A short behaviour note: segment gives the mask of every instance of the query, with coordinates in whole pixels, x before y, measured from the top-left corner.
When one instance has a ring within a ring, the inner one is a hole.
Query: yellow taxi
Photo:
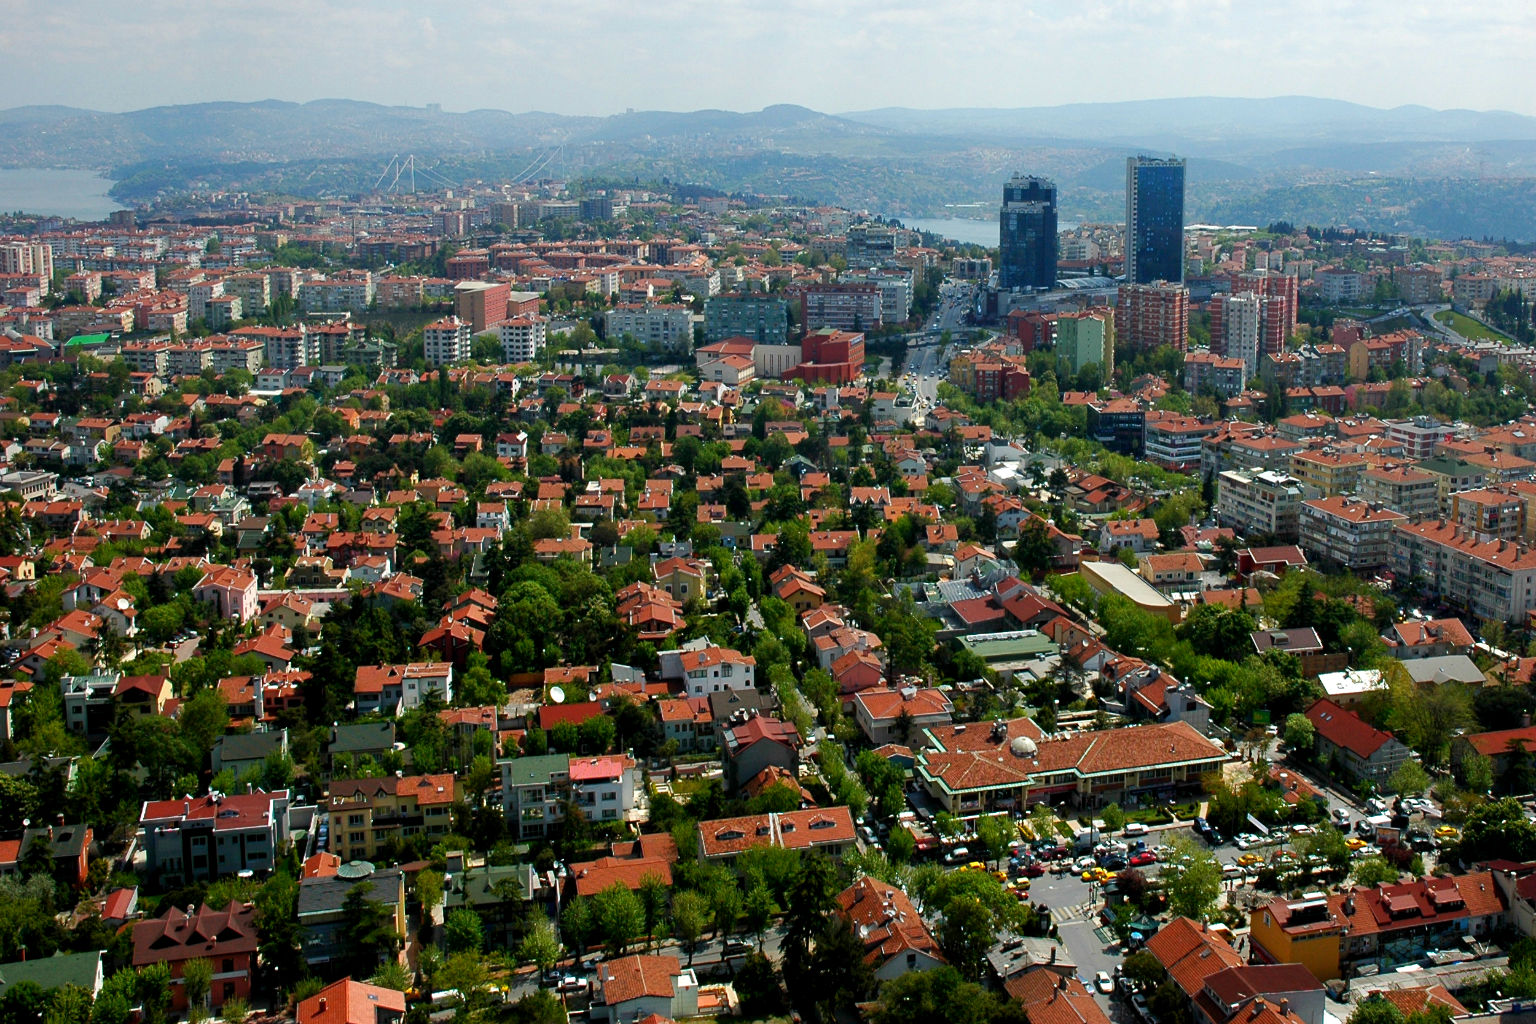
[[[1236,861],[1240,866],[1246,867],[1258,864],[1262,861],[1261,856],[1255,853],[1247,852],[1240,855]]]
[[[1362,849],[1368,845],[1366,841],[1357,837],[1353,837],[1346,840],[1345,845],[1351,851]]]
[[[1441,825],[1434,829],[1434,837],[1442,839],[1452,839],[1459,837],[1459,832],[1455,827],[1448,825]]]
[[[985,865],[979,861],[973,861],[966,864],[963,870],[978,871],[985,872],[986,870]]]

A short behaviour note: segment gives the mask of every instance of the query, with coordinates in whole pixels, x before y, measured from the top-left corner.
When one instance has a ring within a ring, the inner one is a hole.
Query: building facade
[[[1040,177],[1016,175],[1004,185],[1002,204],[999,213],[1000,251],[998,284],[1001,288],[1047,290],[1055,286],[1057,270],[1057,190],[1054,182]]]
[[[1185,164],[1183,159],[1161,159],[1143,156],[1126,158],[1126,206],[1125,279],[1128,284],[1147,284],[1158,281],[1182,284],[1185,278],[1184,238]]]

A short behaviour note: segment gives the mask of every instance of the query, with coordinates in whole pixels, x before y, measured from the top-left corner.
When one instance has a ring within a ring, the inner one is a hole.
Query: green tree
[[[1214,908],[1221,894],[1222,875],[1220,866],[1207,848],[1198,846],[1186,837],[1174,837],[1170,843],[1174,850],[1167,860],[1171,863],[1183,865],[1183,870],[1176,872],[1163,871],[1164,887],[1172,914],[1203,921]]]
[[[1118,803],[1112,802],[1100,811],[1100,816],[1104,822],[1106,832],[1117,833],[1124,828],[1126,820],[1125,813]]]
[[[1284,723],[1283,734],[1284,741],[1289,751],[1309,756],[1314,747],[1316,731],[1310,719],[1300,712],[1294,712],[1287,716]]]
[[[630,944],[643,935],[644,919],[644,910],[639,897],[621,883],[617,882],[592,897],[593,917],[597,934],[602,936],[605,946],[613,956],[622,955]]]
[[[668,900],[669,888],[658,874],[651,873],[642,878],[639,891],[640,901],[643,909],[644,933],[648,941],[654,938],[665,917]]]
[[[1355,884],[1362,887],[1372,887],[1399,880],[1400,870],[1381,856],[1371,856],[1358,860],[1355,864],[1351,873]]]
[[[561,953],[561,945],[553,925],[547,918],[539,915],[520,944],[518,950],[518,957],[520,961],[533,963],[541,974],[550,971],[558,961]]]
[[[1388,788],[1399,795],[1412,797],[1421,795],[1429,789],[1431,782],[1428,774],[1418,762],[1412,759],[1404,761],[1392,775],[1388,782]]]
[[[381,961],[397,950],[401,937],[395,932],[395,915],[382,903],[369,898],[373,889],[372,882],[363,881],[351,887],[342,902],[342,944],[346,961],[351,965],[351,973],[357,976],[370,976]]]
[[[969,979],[979,982],[986,962],[986,953],[996,941],[998,922],[990,907],[976,898],[962,898],[953,901],[945,907],[938,937],[939,944],[947,960]]]
[[[765,884],[758,882],[748,891],[744,902],[746,931],[754,936],[760,947],[763,938],[773,919],[774,907],[772,895]]]
[[[479,953],[484,943],[483,926],[478,914],[467,908],[457,908],[447,915],[444,925],[444,939],[446,950],[451,954],[461,952]]]
[[[978,818],[976,825],[977,840],[990,862],[995,863],[1006,856],[1013,831],[1010,820],[994,814]]]
[[[182,966],[182,980],[189,1009],[197,1020],[206,1014],[213,974],[213,963],[204,957],[186,961]]]
[[[1459,761],[1458,768],[1462,783],[1472,793],[1485,794],[1491,792],[1494,783],[1493,772],[1493,763],[1491,759],[1475,750],[1468,750]]]
[[[702,936],[710,916],[708,904],[704,896],[696,891],[686,890],[677,893],[673,900],[672,911],[672,925],[674,934],[687,950],[689,966],[691,966],[697,941]]]
[[[1377,992],[1358,1002],[1351,1012],[1347,1020],[1347,1024],[1405,1024],[1405,1016],[1398,1007]]]

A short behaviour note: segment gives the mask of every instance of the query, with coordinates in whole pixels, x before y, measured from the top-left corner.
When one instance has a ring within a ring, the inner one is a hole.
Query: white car
[[[1113,993],[1114,989],[1114,983],[1107,971],[1099,970],[1094,974],[1094,982],[1095,986],[1100,993],[1108,995]]]

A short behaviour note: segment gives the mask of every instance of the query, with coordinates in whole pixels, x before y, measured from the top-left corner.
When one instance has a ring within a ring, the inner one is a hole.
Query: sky
[[[0,0],[6,31],[0,35],[0,106],[56,104],[111,111],[215,100],[347,98],[396,105],[604,115],[632,109],[757,109],[780,102],[834,113],[881,107],[1011,107],[1192,96],[1318,96],[1384,107],[1413,103],[1438,108],[1503,109],[1536,116],[1529,57],[1536,49],[1536,7],[1528,0],[1487,0],[1471,8],[1412,0],[1015,0],[655,0],[550,2],[267,0],[257,3],[188,3],[184,0]]]

